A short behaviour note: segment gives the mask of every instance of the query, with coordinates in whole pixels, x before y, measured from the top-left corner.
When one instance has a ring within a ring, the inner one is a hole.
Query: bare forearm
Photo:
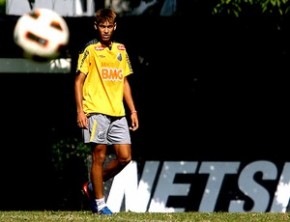
[[[124,99],[129,110],[132,112],[136,111],[136,110],[133,98],[131,89],[130,85],[128,81],[125,81],[124,90]]]
[[[82,99],[83,98],[82,91],[83,85],[83,81],[81,76],[77,76],[75,80],[74,90],[75,94],[75,98],[76,108],[77,113],[82,112],[83,112]],[[79,75],[81,75],[80,73]]]

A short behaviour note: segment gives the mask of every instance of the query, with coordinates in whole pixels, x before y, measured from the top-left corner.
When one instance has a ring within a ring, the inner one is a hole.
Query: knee
[[[131,159],[131,155],[130,157],[124,158],[120,158],[119,160],[119,164],[123,166],[125,166],[130,163]]]
[[[95,163],[102,164],[104,163],[106,159],[106,155],[102,153],[99,153],[95,154],[95,152],[92,156],[92,162]]]

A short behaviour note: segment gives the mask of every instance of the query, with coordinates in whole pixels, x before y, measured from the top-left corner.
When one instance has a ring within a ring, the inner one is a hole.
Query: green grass
[[[286,213],[220,213],[216,212],[210,213],[190,212],[180,213],[140,213],[124,212],[116,213],[112,216],[96,215],[91,214],[91,212],[87,211],[0,211],[0,221],[7,222],[91,222],[95,221],[126,222],[159,222],[163,221],[170,222],[183,222],[187,221],[202,222],[283,222],[290,221],[290,214]]]

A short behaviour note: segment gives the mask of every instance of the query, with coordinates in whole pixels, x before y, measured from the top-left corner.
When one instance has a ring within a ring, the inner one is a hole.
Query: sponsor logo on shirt
[[[104,50],[104,47],[102,46],[96,46],[94,47],[96,51],[100,51]]]
[[[123,80],[123,70],[121,69],[111,68],[106,67],[102,68],[101,72],[101,76],[103,80],[107,81],[111,81],[115,82],[119,81],[119,82]]]
[[[120,50],[125,50],[125,46],[122,44],[120,44],[120,46],[119,44],[117,48]]]

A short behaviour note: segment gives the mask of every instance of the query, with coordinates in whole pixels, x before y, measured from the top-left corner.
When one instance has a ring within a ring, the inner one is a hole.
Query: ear
[[[114,30],[116,30],[117,24],[115,22],[114,26]]]
[[[98,23],[94,22],[94,29],[97,30],[97,24]]]

